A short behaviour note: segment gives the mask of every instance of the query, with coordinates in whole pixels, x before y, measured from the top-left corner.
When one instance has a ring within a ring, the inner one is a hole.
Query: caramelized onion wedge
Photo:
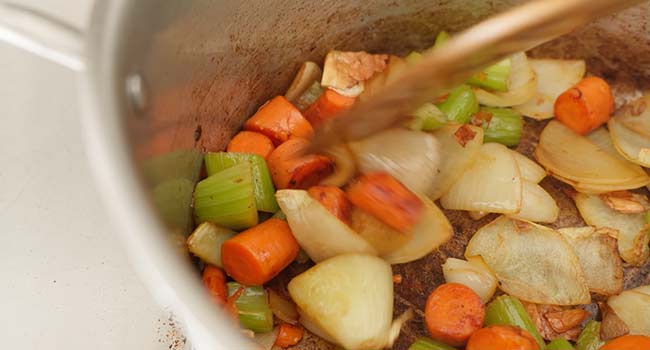
[[[634,132],[647,139],[650,138],[650,95],[646,95],[621,108],[620,112],[616,114],[615,118],[617,118],[625,126]]]
[[[503,145],[494,143],[489,143],[482,146],[477,159],[473,166],[462,174],[453,186],[441,199],[442,206],[447,209],[490,212],[495,213],[516,213],[521,209],[522,195],[522,183],[518,166],[514,159],[511,151]]]
[[[391,253],[406,244],[413,236],[409,234],[404,234],[388,226],[372,215],[361,209],[354,207],[350,216],[351,228],[371,245],[377,251],[380,256]]]
[[[506,107],[523,104],[531,99],[535,95],[537,84],[535,74],[530,65],[527,57],[525,53],[521,52],[511,56],[511,69],[508,81],[508,92],[489,92],[480,88],[474,89],[475,94],[480,104],[495,107]]]
[[[630,334],[650,336],[650,311],[650,284],[625,291],[619,295],[610,297],[607,302],[608,305],[624,323],[628,326]]]
[[[646,222],[644,213],[636,214],[623,214],[611,208],[598,196],[579,193],[574,198],[577,207],[582,217],[587,224],[600,228],[609,228],[618,230],[618,251],[622,259],[626,262],[633,265],[641,265],[646,261],[649,255],[649,249],[648,249],[650,225]]]
[[[323,154],[329,157],[334,163],[334,167],[335,169],[333,174],[321,181],[320,185],[340,187],[344,186],[356,173],[356,164],[353,156],[346,144],[340,144],[324,150]]]
[[[552,223],[556,221],[558,217],[560,209],[554,199],[542,187],[537,184],[526,181],[523,181],[522,186],[522,200],[521,209],[516,214],[508,214],[511,218],[536,222],[548,223]]]
[[[454,258],[448,258],[442,266],[444,276],[447,283],[459,283],[467,286],[473,290],[481,299],[485,304],[489,301],[495,293],[497,286],[497,281],[496,277],[491,271],[480,256],[476,256],[468,259],[467,261]]]
[[[650,137],[645,137],[626,127],[617,117],[611,119],[608,123],[609,130],[614,144],[619,153],[624,157],[630,161],[645,167],[650,167]]]
[[[552,229],[526,221],[520,221],[501,216],[478,231],[470,241],[465,252],[465,257],[481,256],[500,282],[500,288],[505,292],[525,301],[541,304],[566,305],[585,304],[591,302],[587,283],[578,259],[571,247],[561,235]]]

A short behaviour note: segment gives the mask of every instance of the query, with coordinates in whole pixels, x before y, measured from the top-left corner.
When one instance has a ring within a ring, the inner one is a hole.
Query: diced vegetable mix
[[[394,278],[389,264],[408,263],[433,251],[453,237],[453,226],[432,200],[440,198],[443,208],[465,211],[477,221],[492,213],[506,214],[477,230],[465,253],[467,261],[449,257],[442,267],[447,284],[422,287],[432,291],[423,307],[425,327],[431,337],[418,337],[408,350],[484,350],[491,346],[504,350],[599,350],[605,343],[600,336],[632,330],[638,335],[625,335],[608,342],[604,349],[650,342],[650,323],[637,319],[634,310],[650,310],[649,286],[619,293],[622,285],[620,258],[638,265],[646,263],[650,230],[650,202],[645,191],[634,194],[623,191],[650,186],[650,177],[642,167],[650,163],[650,113],[643,99],[623,108],[609,124],[609,135],[603,127],[614,111],[612,94],[608,83],[597,77],[584,78],[584,61],[529,60],[523,52],[499,61],[412,112],[403,129],[394,129],[355,143],[340,145],[321,154],[306,154],[315,127],[360,102],[424,57],[416,50],[404,58],[361,52],[331,51],[322,70],[314,61],[303,64],[285,96],[277,96],[259,108],[228,145],[227,152],[212,150],[204,155],[207,177],[196,184],[192,203],[197,227],[187,240],[188,251],[204,262],[203,282],[216,303],[237,316],[242,327],[254,332],[263,348],[300,346],[304,329],[346,349],[378,349],[392,346],[403,324],[412,317],[412,309],[393,320],[393,283],[403,283],[403,277]],[[530,222],[554,223],[561,214],[554,198],[540,181],[548,174],[565,183],[589,227],[553,229]],[[610,322],[588,321],[578,336],[580,319],[561,319],[584,311],[565,307],[589,302],[589,291],[610,297],[609,319],[615,315],[619,329],[607,333]],[[533,160],[515,150],[526,134],[524,116],[540,120],[553,116],[557,118],[543,129]],[[288,286],[290,299],[263,286],[295,261],[304,269],[310,260],[317,264],[292,279]],[[443,50],[450,34],[441,31],[430,51]],[[535,317],[527,307],[555,311]],[[550,334],[569,334],[567,324],[578,324],[567,339]],[[524,306],[520,300],[551,302]],[[493,297],[497,288],[510,293]]]

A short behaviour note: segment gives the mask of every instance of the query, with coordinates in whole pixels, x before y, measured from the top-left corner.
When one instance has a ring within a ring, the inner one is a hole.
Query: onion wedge
[[[607,153],[614,156],[619,159],[625,161],[625,160],[616,149],[613,143],[609,132],[603,126],[594,130],[590,133],[586,135],[587,139]]]
[[[629,334],[650,336],[650,311],[650,284],[625,291],[619,295],[610,297],[607,302],[608,305],[616,314],[629,328]]]
[[[535,94],[537,85],[535,74],[531,66],[525,53],[521,52],[511,56],[511,69],[508,81],[508,92],[489,92],[480,88],[474,89],[475,94],[480,104],[493,107],[506,107],[518,105],[525,103],[531,99]]]
[[[323,154],[329,157],[334,163],[335,170],[333,174],[321,181],[320,185],[340,187],[344,186],[356,173],[356,164],[353,156],[346,144],[340,144],[324,150]]]
[[[623,214],[611,208],[598,196],[579,193],[574,198],[577,207],[582,217],[587,224],[600,228],[610,228],[618,231],[618,251],[622,259],[626,262],[633,265],[641,265],[646,261],[649,255],[648,242],[649,244],[650,225],[646,222],[644,213],[636,214]]]
[[[314,199],[305,190],[281,190],[276,192],[276,199],[286,217],[293,234],[300,246],[314,262],[319,262],[334,256],[349,253],[362,253],[372,255],[377,255],[376,250],[366,241]]]
[[[316,63],[309,61],[305,61],[301,66],[298,73],[295,77],[287,91],[286,90],[285,96],[289,101],[293,103],[315,82],[320,81],[322,75],[322,71],[320,67]]]
[[[538,164],[526,156],[516,151],[512,150],[512,154],[515,160],[520,171],[521,179],[536,184],[540,182],[547,174],[543,167]]]
[[[581,80],[584,76],[586,69],[586,63],[582,60],[567,60],[545,59],[528,59],[529,63],[537,78],[536,93],[530,100],[523,104],[514,107],[515,110],[528,117],[539,120],[552,118],[554,114],[554,103],[558,96]]]
[[[409,234],[404,234],[388,226],[378,219],[361,209],[354,207],[350,216],[351,228],[370,244],[377,251],[380,256],[391,253],[406,244],[413,236]]]
[[[623,290],[623,270],[621,260],[617,251],[616,239],[610,236],[605,232],[596,230],[596,228],[589,226],[584,227],[558,228],[558,232],[564,236],[572,247],[577,256],[583,269],[590,291],[596,293],[603,295],[615,295],[619,293]]]
[[[535,183],[523,181],[522,186],[522,201],[521,208],[518,213],[507,215],[510,217],[515,219],[546,223],[552,223],[557,220],[560,210],[554,199],[542,187]]]
[[[585,304],[591,302],[587,283],[578,259],[571,247],[561,235],[552,229],[529,222],[515,220],[502,216],[478,230],[470,241],[464,254],[467,258],[480,255],[498,278],[500,287],[504,292],[526,301],[539,304],[572,305]]]
[[[626,127],[618,118],[614,117],[608,122],[608,126],[614,145],[623,157],[632,162],[645,167],[650,167],[650,137],[645,137]]]
[[[441,203],[444,208],[449,209],[514,214],[520,210],[522,201],[522,183],[518,166],[514,159],[511,151],[503,145],[494,143],[489,143],[482,146],[477,159],[473,166],[463,173],[452,187],[441,199]]]
[[[495,293],[497,286],[497,281],[496,277],[491,271],[480,256],[476,256],[468,259],[467,261],[454,258],[448,258],[442,266],[444,276],[447,283],[459,283],[470,287],[481,299],[485,304],[489,301]]]

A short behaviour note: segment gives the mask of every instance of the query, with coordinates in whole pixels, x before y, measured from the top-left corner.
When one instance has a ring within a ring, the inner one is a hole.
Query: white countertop
[[[11,46],[0,41],[0,104],[2,111],[0,134],[0,262],[3,281],[0,291],[0,338],[7,349],[157,349],[167,349],[174,337],[167,325],[169,314],[163,307],[156,305],[130,265],[100,200],[85,157],[77,98],[76,73]],[[22,0],[21,4],[32,5],[59,17],[82,29],[89,13],[91,0]]]

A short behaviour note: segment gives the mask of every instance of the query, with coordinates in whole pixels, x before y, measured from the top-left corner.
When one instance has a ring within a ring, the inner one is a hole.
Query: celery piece
[[[445,100],[436,106],[445,114],[447,120],[462,123],[466,123],[470,121],[471,116],[479,111],[479,105],[476,97],[471,88],[467,85],[461,85],[451,90]]]
[[[310,106],[321,96],[325,89],[321,86],[320,82],[316,81],[306,90],[298,98],[294,103],[294,104],[299,110],[304,111]]]
[[[647,210],[644,216],[645,222],[648,224],[650,224],[650,209],[648,212]]]
[[[221,245],[228,239],[236,235],[236,232],[229,229],[218,226],[211,222],[206,221],[199,225],[188,238],[187,241],[188,250],[193,254],[205,262],[219,267],[223,267],[221,260]]]
[[[432,103],[426,103],[411,114],[412,119],[407,123],[407,127],[415,131],[430,131],[438,129],[446,124],[447,120],[443,113]]]
[[[433,48],[438,48],[442,46],[447,43],[450,38],[450,34],[445,31],[440,31],[442,32],[439,32],[435,40],[435,42]]]
[[[506,108],[497,108],[483,107],[479,110],[485,115],[489,117],[482,122],[482,126],[485,131],[484,136],[484,143],[493,142],[500,143],[510,147],[518,145],[521,138],[523,126],[523,119],[522,115],[512,109]]]
[[[194,212],[197,222],[211,221],[221,226],[236,230],[244,229],[254,226],[258,221],[258,215],[255,200],[251,163],[245,162],[221,171],[199,182],[194,191]]]
[[[279,210],[271,217],[274,218],[275,218],[286,221],[287,219],[285,214],[280,210]]]
[[[204,158],[208,176],[240,163],[247,162],[251,164],[255,198],[257,210],[264,212],[273,213],[280,209],[275,198],[275,189],[266,162],[262,156],[255,154],[223,152],[209,153],[205,154]]]
[[[503,295],[496,298],[486,306],[485,325],[508,325],[518,327],[530,333],[539,345],[542,350],[545,346],[545,343],[539,332],[525,310],[523,305],[517,298],[507,295]]]
[[[237,298],[235,302],[239,316],[241,326],[256,333],[264,333],[272,331],[273,327],[273,315],[269,305],[267,292],[262,286],[251,286],[245,287],[236,282],[227,282],[227,288],[229,297],[233,296],[241,287],[245,289]]]
[[[414,343],[410,346],[408,350],[455,350],[455,348],[427,337],[418,337]]]
[[[571,343],[566,340],[567,339],[561,338],[557,338],[553,340],[546,346],[546,350],[575,350]]]
[[[495,91],[499,91],[503,92],[508,91],[508,80],[510,73],[511,62],[510,59],[505,59],[486,68],[482,71],[473,75],[467,82],[468,84],[479,87]]]
[[[585,327],[577,339],[575,349],[578,350],[597,350],[605,344],[600,338],[600,322],[594,320],[590,320],[585,326]]]
[[[413,51],[407,55],[404,59],[408,64],[413,64],[421,60],[422,59],[422,55],[421,53],[416,51]]]

